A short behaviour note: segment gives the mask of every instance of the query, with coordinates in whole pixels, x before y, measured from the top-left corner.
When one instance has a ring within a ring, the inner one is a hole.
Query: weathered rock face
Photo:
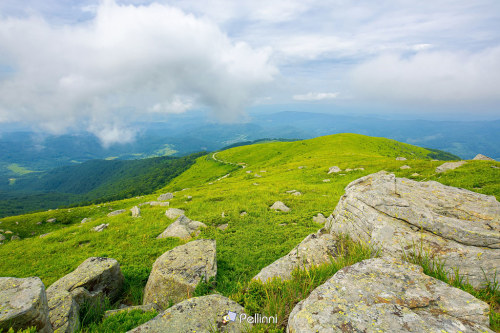
[[[166,252],[155,261],[144,292],[144,299],[143,304],[154,303],[163,309],[169,305],[169,301],[178,302],[190,297],[193,295],[194,290],[202,278],[207,282],[211,277],[215,277],[217,272],[216,257],[216,244],[215,240],[196,240],[180,246]]]
[[[182,215],[184,215],[185,211],[180,209],[174,208],[169,208],[171,209],[167,209],[165,213],[166,217],[167,217],[170,219],[175,219]]]
[[[79,325],[79,306],[86,300],[99,299],[106,296],[112,300],[116,298],[121,291],[124,280],[119,264],[115,259],[95,257],[91,257],[78,266],[76,270],[63,277],[50,286],[47,290],[50,320],[55,331],[60,332],[73,332],[77,330]]]
[[[42,282],[38,277],[22,278],[0,277],[0,331],[7,331],[12,327],[15,331],[25,329],[32,326],[36,327],[37,331],[42,333],[53,332],[49,319],[49,310],[44,286]]]
[[[140,217],[140,208],[137,206],[135,206],[129,210],[131,210],[131,213],[132,217]]]
[[[475,160],[480,160],[495,161],[494,159],[489,157],[482,154],[478,154],[472,159]]]
[[[200,333],[219,332],[235,333],[248,332],[252,325],[245,320],[240,321],[240,315],[245,316],[243,307],[231,300],[221,295],[214,294],[206,296],[192,298],[183,301],[169,308],[150,321],[128,332],[145,333],[161,333],[165,332],[188,333],[196,332]],[[224,318],[230,311],[237,314],[235,320],[224,323]]]
[[[297,268],[307,268],[329,262],[331,257],[336,255],[336,241],[334,237],[327,233],[322,233],[321,229],[318,233],[308,235],[302,242],[286,255],[280,258],[271,264],[263,268],[253,279],[258,280],[265,283],[269,279],[277,277],[281,278],[283,280],[291,279],[293,270]]]
[[[402,257],[422,250],[444,262],[444,266],[451,274],[455,268],[474,286],[480,286],[486,276],[492,282],[496,270],[500,265],[500,204],[495,198],[462,189],[446,186],[433,181],[419,182],[403,178],[398,178],[383,171],[357,179],[348,185],[333,214],[329,217],[325,227],[333,233],[342,233],[350,235],[353,239],[369,243],[381,250],[382,254],[397,257]]]
[[[341,171],[343,171],[337,166],[333,166],[329,168],[328,174],[337,173]]]
[[[284,204],[284,203],[280,201],[276,201],[270,208],[271,209],[278,211],[278,210],[284,212],[289,212],[291,209]]]
[[[166,194],[161,194],[158,198],[157,200],[160,201],[164,201],[169,200],[174,198],[172,197],[174,197],[172,193],[164,193]]]
[[[121,209],[119,210],[113,211],[107,214],[108,217],[116,216],[126,212],[126,210],[125,209]]]
[[[204,223],[198,221],[194,221],[188,218],[184,215],[181,215],[178,219],[167,227],[157,238],[158,239],[170,237],[177,237],[186,240],[191,238],[191,234],[195,233],[199,233],[199,229],[207,227]]]
[[[467,163],[465,162],[467,161],[459,161],[457,162],[447,162],[437,167],[436,170],[437,173],[441,173],[446,171],[455,169]]]
[[[287,333],[328,332],[473,332],[492,332],[489,328],[488,305],[469,294],[431,277],[424,275],[421,267],[387,258],[379,258],[366,260],[341,270],[325,283],[314,290],[308,298],[298,303],[289,316]]]

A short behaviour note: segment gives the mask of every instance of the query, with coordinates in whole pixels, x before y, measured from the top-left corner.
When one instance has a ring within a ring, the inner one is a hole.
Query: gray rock
[[[171,301],[176,303],[192,296],[196,287],[201,280],[208,281],[211,277],[215,277],[217,272],[216,255],[216,241],[203,239],[190,242],[166,252],[155,261],[152,270],[145,288],[143,304],[155,303],[162,309],[166,309]]]
[[[240,217],[243,217],[247,215],[248,213],[245,211],[244,211],[240,213]]]
[[[269,279],[277,277],[281,278],[283,280],[289,280],[294,269],[299,268],[303,268],[307,269],[325,263],[329,263],[332,256],[335,256],[336,250],[336,241],[334,237],[328,233],[324,233],[320,230],[319,232],[309,235],[298,245],[287,254],[264,268],[252,279],[259,280],[264,283]]]
[[[329,168],[328,174],[337,173],[341,171],[343,171],[337,166],[333,166]]]
[[[291,193],[292,195],[297,196],[301,196],[302,194],[302,193],[298,191],[294,191],[296,192]]]
[[[18,235],[15,235],[11,236],[11,240],[13,241],[16,240],[21,240],[21,239]]]
[[[167,227],[156,239],[160,239],[170,237],[177,237],[182,239],[187,240],[191,238],[191,234],[195,233],[199,233],[199,229],[208,227],[203,223],[198,221],[194,221],[188,218],[184,215],[180,215],[178,219]]]
[[[124,209],[119,209],[121,210],[116,210],[111,212],[106,215],[109,217],[116,216],[126,212],[126,210]]]
[[[92,230],[97,232],[101,232],[109,227],[109,223],[107,224],[101,224],[93,228],[92,229]]]
[[[6,240],[6,237],[2,234],[0,234],[0,241],[2,241]]]
[[[53,332],[49,319],[49,310],[46,295],[45,288],[40,278],[36,277],[24,278],[0,277],[0,331],[7,331],[12,327],[16,332],[31,327],[36,327],[37,332],[43,333]]]
[[[258,178],[263,177],[259,174],[254,174],[254,177]]]
[[[260,184],[258,183],[253,183],[254,186],[258,186]]]
[[[152,201],[148,203],[150,204],[148,205],[153,206],[169,206],[170,204],[170,202],[164,202],[156,201]]]
[[[140,217],[140,208],[138,206],[134,206],[134,207],[130,209],[132,217]]]
[[[404,157],[397,157],[396,160],[399,161],[405,161],[408,160]]]
[[[52,233],[44,233],[46,234],[42,234],[38,237],[40,238],[44,238],[51,234]]]
[[[161,313],[155,318],[132,330],[128,333],[162,333],[166,332],[185,333],[204,333],[217,332],[238,333],[249,332],[251,325],[245,320],[240,321],[240,315],[246,316],[243,307],[231,300],[221,295],[215,294],[206,296],[192,298],[183,301],[173,306]],[[226,316],[230,312],[236,313],[235,321],[227,320]]]
[[[459,161],[457,162],[447,162],[437,167],[436,170],[437,173],[441,173],[446,171],[455,169],[467,163],[465,162],[467,161]]]
[[[313,217],[313,222],[319,223],[320,224],[325,224],[327,222],[327,218],[321,213],[318,213],[317,215]]]
[[[58,332],[73,332],[79,329],[79,308],[81,304],[87,300],[101,300],[104,296],[109,297],[112,301],[118,297],[122,289],[124,278],[121,271],[119,263],[114,259],[97,257],[90,257],[81,264],[72,272],[58,280],[47,289],[47,295],[48,299],[50,320],[55,331]]]
[[[166,194],[161,194],[158,198],[157,200],[160,201],[164,201],[169,200],[174,198],[173,193],[164,193]]]
[[[156,304],[152,303],[145,305],[131,306],[127,306],[119,309],[111,310],[106,311],[104,315],[104,319],[111,316],[122,313],[127,313],[135,310],[139,310],[143,312],[147,312],[156,311],[160,310]]]
[[[474,160],[480,160],[495,161],[495,160],[487,156],[481,154],[477,154],[473,159]]]
[[[325,283],[314,290],[307,298],[296,305],[289,317],[287,331],[289,333],[330,332],[479,332],[492,332],[489,328],[488,305],[462,290],[452,287],[443,282],[423,274],[421,267],[387,258],[368,259],[352,266],[343,268]]]
[[[291,194],[295,192],[297,192],[297,190],[293,189],[295,190],[287,190],[286,193]]]
[[[328,179],[323,179],[322,182],[326,182],[324,183],[329,182],[332,180]]]
[[[47,219],[46,222],[49,223],[55,223],[56,222],[56,218],[49,218],[51,219]]]
[[[284,212],[289,212],[291,209],[284,204],[284,203],[280,201],[276,201],[270,208],[271,209],[278,211],[278,210]]]
[[[167,209],[165,213],[165,216],[170,219],[175,219],[182,215],[184,215],[185,211],[180,209],[174,208],[169,208],[171,209]]]
[[[89,218],[85,218],[81,220],[81,224],[83,224],[91,221],[93,219]]]
[[[40,221],[35,224],[37,225],[42,225],[43,223],[44,222]]]
[[[13,234],[13,232],[9,230],[7,230],[6,229],[5,234]]]
[[[227,223],[225,224],[219,225],[217,228],[220,230],[224,231],[225,230],[228,228],[228,224]]]
[[[413,177],[417,177],[421,175],[417,173],[413,173],[412,175]]]
[[[348,185],[335,210],[326,223],[326,228],[335,234],[348,234],[352,239],[371,244],[383,254],[399,258],[422,251],[444,263],[444,267],[451,275],[457,267],[461,275],[473,285],[478,287],[484,282],[485,276],[492,282],[496,271],[500,265],[500,204],[494,197],[444,185],[434,181],[420,182],[404,178],[398,178],[383,171],[357,179]]]
[[[407,165],[404,165],[399,168],[403,170],[410,169],[411,169],[411,167]]]

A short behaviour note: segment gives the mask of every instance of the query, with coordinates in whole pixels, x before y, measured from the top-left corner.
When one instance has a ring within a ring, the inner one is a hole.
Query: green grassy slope
[[[109,256],[120,262],[128,283],[126,302],[139,304],[142,291],[154,260],[164,252],[182,243],[177,239],[155,239],[172,221],[164,217],[165,207],[141,206],[142,218],[131,218],[130,213],[108,218],[105,213],[115,209],[130,208],[138,203],[153,200],[161,193],[169,191],[176,192],[169,206],[184,209],[188,217],[210,225],[198,237],[216,239],[218,271],[216,290],[226,295],[234,294],[240,283],[249,281],[262,268],[288,252],[307,235],[322,227],[311,220],[318,213],[328,215],[333,211],[347,184],[362,176],[382,170],[393,172],[398,176],[422,180],[437,180],[449,185],[462,187],[500,198],[500,171],[498,162],[470,161],[463,167],[443,174],[435,174],[434,169],[444,162],[430,160],[432,151],[391,140],[351,134],[340,134],[302,141],[269,143],[238,147],[216,153],[216,158],[229,163],[223,163],[213,160],[211,155],[199,157],[194,165],[155,194],[99,205],[9,217],[1,219],[0,229],[10,230],[24,238],[34,232],[36,236],[18,241],[8,241],[0,247],[0,276],[39,276],[47,286],[72,270],[89,256]],[[290,213],[273,212],[268,207],[278,200],[282,201],[292,209]],[[335,165],[343,169],[365,168],[360,170],[327,175],[328,168]],[[65,223],[36,225],[37,222],[51,217],[56,217]],[[109,228],[100,234],[89,229],[102,223],[110,223]],[[302,192],[301,196],[288,195],[287,190],[296,190]],[[93,221],[83,224],[79,223],[82,217],[93,217]],[[226,223],[230,225],[224,232],[215,227]],[[396,156],[405,156],[408,161],[395,161]],[[44,238],[35,237],[50,230],[51,234]],[[410,170],[400,170],[401,165],[410,165]],[[245,163],[245,168],[237,167],[237,163]],[[242,211],[248,212],[246,216],[239,216]],[[413,172],[421,175],[412,177]],[[228,177],[217,180],[229,173]]]

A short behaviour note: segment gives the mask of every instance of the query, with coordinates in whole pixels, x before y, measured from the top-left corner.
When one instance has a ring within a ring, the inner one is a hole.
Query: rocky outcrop
[[[206,296],[192,298],[183,301],[169,308],[153,319],[138,327],[128,332],[131,333],[161,333],[165,332],[186,333],[198,332],[202,333],[217,332],[238,333],[248,332],[252,326],[245,320],[239,319],[246,317],[243,307],[231,300],[221,295],[214,294]],[[234,321],[227,317],[229,312],[233,313]]]
[[[99,300],[106,296],[113,300],[118,296],[121,291],[124,280],[119,264],[115,259],[96,257],[91,257],[78,266],[74,271],[63,277],[50,286],[47,290],[50,320],[55,331],[60,332],[73,332],[77,330],[79,326],[79,308],[82,303],[87,300]]]
[[[116,210],[111,212],[106,215],[109,217],[116,216],[126,212],[126,210],[124,209],[119,209],[121,210]]]
[[[352,266],[343,268],[325,283],[314,290],[308,298],[298,303],[290,314],[287,333],[330,332],[477,332],[492,332],[489,328],[488,305],[462,290],[452,287],[443,282],[423,274],[421,267],[387,258],[365,260]]]
[[[185,211],[180,209],[174,208],[169,208],[171,209],[167,209],[165,213],[165,216],[170,219],[175,219],[182,215],[184,215]]]
[[[216,276],[217,271],[216,256],[216,244],[215,240],[196,240],[180,246],[166,252],[155,261],[144,292],[144,304],[153,303],[157,304],[162,309],[167,308],[171,300],[175,303],[192,296],[196,287],[201,280],[207,281],[211,278]]]
[[[138,206],[134,206],[134,207],[130,209],[132,217],[140,217],[140,208]]]
[[[330,263],[331,257],[336,255],[336,241],[333,236],[320,230],[317,233],[308,235],[304,240],[287,254],[264,268],[252,279],[259,280],[264,283],[273,278],[277,277],[283,280],[287,280],[291,279],[293,270],[298,268],[307,269],[325,263]]]
[[[489,157],[482,154],[478,154],[472,159],[475,160],[482,160],[491,161],[495,161],[494,159]]]
[[[164,201],[169,200],[174,198],[172,197],[174,197],[172,193],[164,193],[159,196],[157,200],[160,201]]]
[[[500,265],[500,204],[494,197],[444,185],[434,181],[419,182],[403,178],[398,178],[383,171],[357,179],[349,184],[325,227],[334,234],[343,233],[358,241],[369,243],[380,250],[382,254],[397,257],[423,252],[441,261],[451,274],[457,267],[462,276],[475,286],[480,286],[486,277],[492,282],[496,271]]]
[[[459,161],[457,162],[447,162],[437,167],[435,171],[438,173],[441,173],[446,171],[455,169],[467,163],[465,162],[467,161]]]
[[[199,229],[208,227],[203,223],[198,221],[194,221],[190,219],[184,215],[181,215],[178,219],[167,227],[156,239],[160,239],[170,237],[177,237],[186,240],[190,239],[192,234],[195,232],[196,236],[200,233]]]
[[[337,166],[333,166],[329,168],[328,174],[337,173],[343,171]]]
[[[284,204],[284,203],[280,201],[276,201],[270,208],[270,209],[278,211],[287,212],[289,212],[291,209]]]
[[[7,331],[12,327],[16,332],[31,327],[36,327],[37,332],[44,333],[48,333],[53,332],[51,324],[49,320],[49,312],[45,289],[41,280],[37,277],[24,278],[0,277],[0,331]]]

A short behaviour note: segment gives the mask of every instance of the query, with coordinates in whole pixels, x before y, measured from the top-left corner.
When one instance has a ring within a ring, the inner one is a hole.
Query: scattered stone
[[[49,333],[53,332],[51,324],[49,320],[49,311],[45,288],[40,278],[36,277],[24,278],[0,277],[0,331],[8,331],[11,327],[16,332],[26,329],[30,327],[35,327],[37,332],[44,333]]]
[[[277,224],[280,226],[287,226],[287,223],[280,223],[282,224]]]
[[[413,173],[412,175],[413,177],[417,177],[421,175],[417,173]]]
[[[116,216],[126,212],[126,210],[124,209],[119,209],[121,210],[116,210],[111,212],[106,215],[109,217]]]
[[[411,167],[407,165],[404,165],[399,168],[403,170],[410,169],[411,169]]]
[[[327,219],[322,213],[318,213],[317,215],[313,217],[313,222],[315,222],[321,224],[325,224],[327,220]]]
[[[264,170],[259,171],[262,173],[266,173],[268,171]]]
[[[437,167],[436,170],[437,173],[441,173],[446,171],[455,169],[467,163],[465,162],[467,161],[459,161],[457,162],[447,162]]]
[[[46,234],[42,234],[38,237],[40,238],[44,238],[50,234],[52,233],[44,233]]]
[[[295,191],[297,192],[293,192],[292,195],[296,196],[300,196],[303,194],[301,192]]]
[[[2,241],[6,240],[6,237],[2,234],[0,234],[0,241]]]
[[[81,224],[83,224],[91,221],[93,219],[89,218],[85,218],[81,220]]]
[[[248,213],[245,211],[244,211],[240,213],[240,217],[243,217],[247,215]]]
[[[254,186],[258,186],[260,184],[258,183],[253,183]]]
[[[340,270],[325,283],[312,291],[308,298],[298,303],[289,316],[287,333],[307,332],[329,332],[490,332],[488,315],[489,306],[466,292],[424,274],[421,266],[395,261],[389,258],[378,258],[366,260]]]
[[[55,223],[56,222],[56,218],[49,218],[51,219],[47,219],[46,222],[49,223]]]
[[[289,190],[285,192],[290,194],[296,192],[297,192],[297,190]]]
[[[397,157],[396,160],[399,161],[405,161],[408,160],[404,157]]]
[[[164,193],[166,194],[161,194],[158,198],[157,200],[160,201],[166,201],[172,199],[174,198],[172,197],[174,197],[172,193]]]
[[[304,166],[299,166],[298,169],[303,169],[307,167]]]
[[[341,171],[341,169],[337,166],[333,166],[329,168],[328,174],[337,173]]]
[[[271,209],[278,211],[278,210],[284,212],[289,212],[291,209],[284,204],[284,203],[280,201],[276,201],[270,208]]]
[[[328,233],[324,233],[320,230],[319,232],[307,236],[304,240],[285,256],[280,258],[271,264],[263,268],[253,279],[262,281],[264,283],[273,278],[278,277],[283,280],[287,280],[291,279],[293,270],[300,267],[308,269],[314,266],[325,263],[329,263],[332,256],[335,256],[336,250],[336,242],[334,237]]]
[[[254,173],[254,177],[258,178],[263,177],[261,175],[256,173],[255,175]]]
[[[344,170],[346,171],[344,172],[350,172],[354,170],[350,168],[348,168]]]
[[[18,235],[15,235],[11,236],[11,240],[13,241],[16,240],[21,240],[21,239]]]
[[[6,229],[5,234],[13,234],[13,232],[9,230],[7,230]]]
[[[151,304],[132,306],[124,306],[119,308],[121,309],[110,310],[106,311],[104,315],[104,319],[117,314],[123,313],[127,313],[135,310],[139,310],[144,313],[145,312],[157,311],[160,310],[158,306],[153,303],[149,303]]]
[[[32,236],[36,235],[36,232],[31,232],[30,235]]]
[[[492,165],[494,166],[490,166],[495,169],[500,169],[500,167],[496,166]]]
[[[221,215],[222,218],[225,218],[226,217],[225,212],[222,212]]]
[[[478,154],[472,159],[475,160],[480,160],[495,161],[494,159],[489,157],[482,154]]]
[[[190,219],[184,215],[182,215],[177,218],[177,220],[168,226],[156,239],[160,239],[170,237],[177,237],[186,240],[190,239],[192,234],[195,233],[196,237],[200,233],[199,229],[203,227],[203,228],[208,227],[203,223],[198,221],[194,221]]]
[[[496,269],[500,266],[500,203],[493,197],[462,189],[443,185],[435,181],[419,182],[404,178],[397,178],[392,174],[383,171],[355,180],[348,185],[335,210],[328,220],[326,228],[335,234],[347,234],[354,240],[369,244],[380,250],[381,254],[399,258],[422,251],[442,262],[446,271],[452,275],[456,268],[473,286],[478,287],[487,280],[493,281]]]
[[[253,172],[249,170],[246,171],[247,174],[251,174]]]
[[[134,207],[130,209],[132,217],[140,217],[140,208],[138,206],[134,206]]]
[[[169,206],[170,204],[170,202],[164,202],[156,201],[152,201],[148,203],[150,204],[148,205],[153,206]]]
[[[167,209],[165,213],[165,216],[170,219],[175,219],[180,216],[185,214],[184,210],[179,209],[175,208],[169,208],[171,209]]]
[[[194,332],[225,332],[238,333],[249,332],[252,325],[245,320],[240,320],[241,317],[246,317],[243,307],[231,300],[221,295],[215,294],[211,295],[192,298],[183,301],[169,308],[151,320],[128,332],[129,333],[152,333],[175,332],[183,333]],[[236,316],[234,321],[227,318],[228,313],[235,313]]]
[[[189,195],[185,198],[189,201],[191,201],[193,197]]]
[[[85,301],[100,300],[107,296],[112,302],[120,295],[124,280],[119,264],[115,259],[98,257],[90,257],[81,264],[72,272],[58,280],[47,289],[47,295],[48,299],[50,320],[55,331],[58,332],[73,332],[79,329],[79,308]]]
[[[226,178],[230,176],[230,174],[227,174],[217,179],[217,181],[219,181]]]
[[[17,225],[19,225],[19,222],[17,221],[14,223]]]
[[[203,278],[206,283],[211,278],[216,276],[217,271],[216,256],[216,241],[203,239],[190,242],[166,252],[155,261],[144,292],[144,304],[154,303],[163,309],[168,307],[170,302],[176,303],[192,296],[197,285]]]
[[[364,171],[365,169],[362,167],[358,167],[360,168],[355,168],[354,170]]]
[[[227,223],[225,224],[219,225],[217,228],[220,230],[224,231],[225,230],[228,228],[228,224]]]
[[[324,183],[329,182],[332,180],[328,179],[323,179],[322,182],[326,182]]]
[[[105,224],[101,224],[91,229],[97,232],[101,232],[109,227],[109,223]]]

